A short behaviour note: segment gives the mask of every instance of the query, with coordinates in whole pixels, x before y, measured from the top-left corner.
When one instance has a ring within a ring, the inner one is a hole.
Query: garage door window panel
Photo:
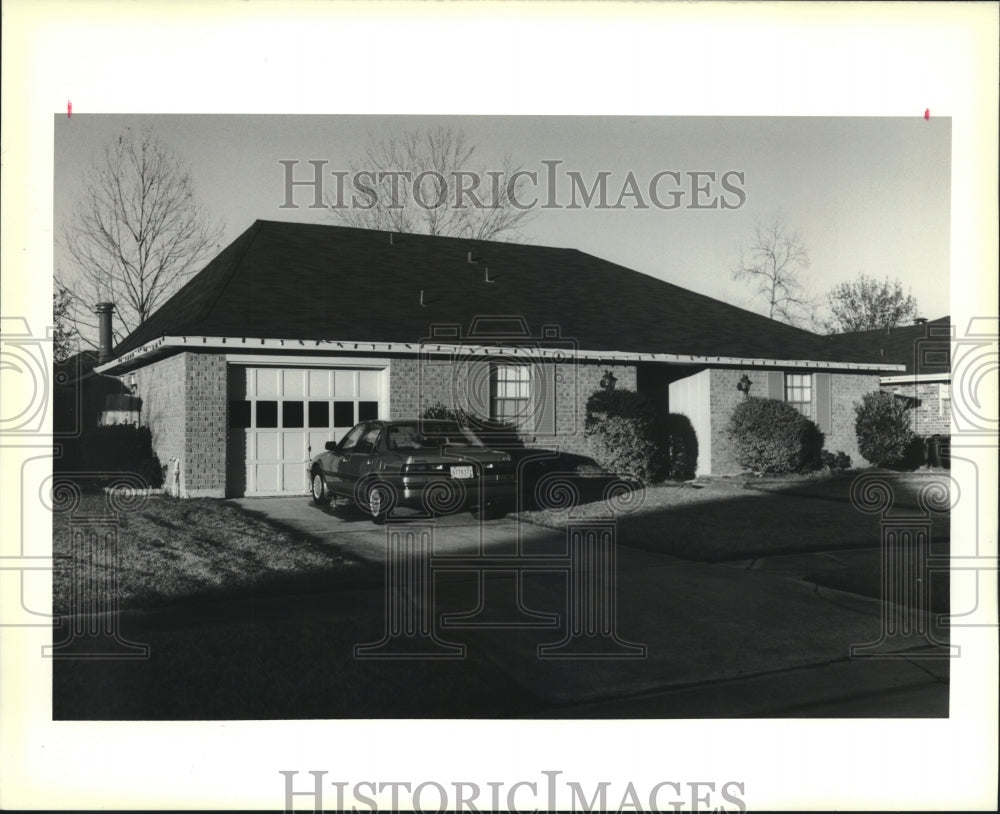
[[[278,427],[278,401],[266,400],[268,401],[256,401],[256,422],[255,426],[260,429],[263,428],[269,429]]]
[[[287,428],[296,429],[304,427],[304,406],[302,401],[284,401],[282,404],[282,428]]]

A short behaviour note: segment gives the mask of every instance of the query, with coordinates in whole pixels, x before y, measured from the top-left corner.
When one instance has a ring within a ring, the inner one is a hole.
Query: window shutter
[[[822,432],[828,435],[832,432],[832,394],[830,373],[816,373],[814,378],[815,382],[816,416],[816,422]]]
[[[467,363],[466,368],[463,372],[466,378],[465,385],[467,404],[460,404],[456,403],[456,407],[462,407],[478,417],[486,419],[490,418],[492,414],[492,381],[494,377],[492,364],[479,359]],[[456,382],[455,390],[457,394],[462,392],[463,388],[460,383]]]
[[[781,371],[768,371],[768,398],[785,401],[784,384],[784,373]]]
[[[556,415],[555,411],[556,387],[556,364],[540,364],[533,368],[532,384],[535,410],[535,431],[538,435],[555,436],[555,428]]]

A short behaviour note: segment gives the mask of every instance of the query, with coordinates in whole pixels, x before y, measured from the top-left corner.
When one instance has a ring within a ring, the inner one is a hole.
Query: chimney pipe
[[[98,363],[102,364],[108,361],[112,358],[112,313],[115,307],[113,303],[109,302],[101,302],[95,305],[95,311],[98,315],[99,321],[99,346]]]

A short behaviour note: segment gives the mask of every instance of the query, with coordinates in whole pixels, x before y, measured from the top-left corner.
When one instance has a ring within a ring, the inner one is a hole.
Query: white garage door
[[[327,440],[338,441],[356,422],[386,417],[387,369],[293,367],[256,367],[230,364],[228,374],[229,408],[227,493],[231,495],[269,495],[287,493],[305,493],[308,488],[306,463],[322,451]]]

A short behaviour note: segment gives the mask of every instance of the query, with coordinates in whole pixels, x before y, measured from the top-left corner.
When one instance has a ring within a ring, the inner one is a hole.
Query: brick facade
[[[180,496],[225,497],[227,469],[227,363],[224,355],[209,353],[181,353],[138,369],[122,378],[127,383],[135,376],[136,394],[142,401],[141,423],[150,426],[154,451],[167,468],[168,488],[174,458],[181,461]],[[598,389],[605,373],[611,371],[619,388],[637,390],[636,364],[581,362],[571,363],[537,363],[534,374],[547,400],[554,389],[555,404],[540,408],[537,432],[526,431],[522,435],[527,446],[556,449],[584,456],[590,453],[584,431],[587,398]],[[486,398],[475,392],[485,366],[458,361],[398,357],[389,359],[389,419],[415,417],[437,402],[453,408]],[[739,473],[725,430],[734,408],[744,397],[735,385],[745,373],[751,381],[751,395],[768,396],[780,371],[762,369],[708,368],[708,438],[699,439],[699,471],[715,475]],[[878,375],[829,371],[830,414],[825,449],[846,452],[857,467],[866,464],[858,452],[854,430],[854,408],[864,393],[878,389]],[[916,385],[923,417],[915,422],[915,430],[925,435],[947,431],[949,416],[938,400],[938,384]],[[330,357],[330,366],[336,366],[338,359]],[[818,388],[813,388],[814,407]]]
[[[142,400],[140,423],[151,429],[153,451],[167,469],[168,489],[173,487],[169,481],[173,469],[172,460],[181,460],[180,495],[184,497],[221,497],[225,496],[227,414],[225,357],[218,354],[181,353],[152,363],[122,377],[127,384],[134,375],[137,396]]]
[[[225,357],[219,354],[186,354],[185,402],[187,414],[187,423],[185,429],[185,462],[184,469],[187,497],[224,497],[226,489],[226,443],[228,426],[227,365]]]
[[[865,394],[877,391],[879,387],[879,378],[878,374],[856,373],[831,373],[832,419],[832,428],[826,431],[825,449],[834,453],[842,451],[850,456],[853,466],[860,467],[870,465],[858,450],[855,426],[856,414],[855,409]]]
[[[699,456],[709,455],[709,472],[714,475],[737,474],[740,469],[734,458],[726,428],[733,412],[738,403],[744,399],[743,393],[738,390],[736,385],[744,374],[751,380],[750,396],[769,397],[768,381],[769,371],[762,369],[709,369],[709,415],[711,434],[710,444],[700,443],[699,448]]]
[[[587,398],[599,388],[601,379],[610,370],[616,378],[616,388],[636,389],[636,365],[581,362],[571,363],[540,363],[535,366],[535,377],[555,388],[554,416],[550,422],[539,417],[537,433],[525,432],[523,436],[526,445],[556,449],[582,455],[588,455],[588,445],[583,433]],[[409,356],[390,360],[390,418],[399,419],[417,417],[429,406],[439,403],[453,409],[457,406],[470,407],[469,399],[483,405],[485,399],[475,393],[475,380],[483,378],[483,366],[447,360],[420,360]],[[539,407],[539,415],[545,412],[545,407]]]
[[[911,425],[913,432],[924,438],[937,434],[945,435],[950,434],[951,424],[951,409],[950,382],[920,382],[904,384],[892,383],[883,384],[882,389],[893,394],[898,398],[906,399],[911,406]]]
[[[711,473],[715,475],[738,474],[740,469],[734,458],[726,429],[733,411],[744,395],[735,386],[745,373],[752,383],[750,394],[761,397],[783,398],[783,392],[771,392],[770,375],[776,371],[754,369],[711,369],[710,374],[711,451]],[[875,374],[829,371],[830,413],[828,426],[821,426],[825,434],[824,449],[834,453],[842,450],[850,457],[855,467],[868,465],[858,450],[855,428],[855,406],[860,403],[863,395],[879,389],[879,376]],[[814,419],[818,413],[817,408],[818,390],[814,375],[812,393]]]

